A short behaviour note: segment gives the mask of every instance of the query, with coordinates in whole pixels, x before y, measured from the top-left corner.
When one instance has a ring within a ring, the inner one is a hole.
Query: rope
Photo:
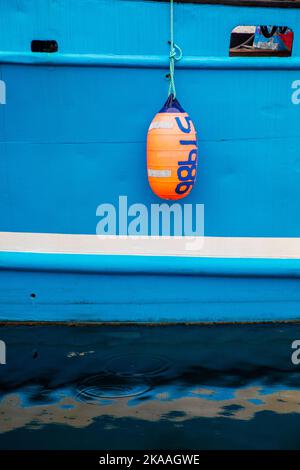
[[[180,47],[174,43],[174,0],[170,0],[170,39],[169,43],[170,45],[170,53],[169,57],[170,61],[170,66],[169,64],[170,70],[169,79],[170,81],[168,95],[173,94],[174,99],[176,98],[175,77],[175,61],[179,61],[182,57],[182,51]]]

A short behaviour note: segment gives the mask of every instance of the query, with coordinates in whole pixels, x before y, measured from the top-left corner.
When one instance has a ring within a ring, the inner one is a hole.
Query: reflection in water
[[[1,402],[1,433],[25,426],[38,427],[42,425],[53,423],[77,427],[86,427],[96,418],[102,415],[108,415],[115,418],[130,418],[151,421],[157,421],[164,419],[174,422],[179,422],[198,417],[214,418],[225,416],[230,419],[247,420],[251,419],[260,411],[270,411],[281,414],[292,413],[300,413],[300,391],[292,390],[282,390],[271,393],[265,393],[264,389],[257,387],[250,387],[236,391],[232,390],[232,398],[218,399],[215,395],[222,394],[222,390],[184,390],[185,396],[180,396],[184,391],[168,388],[154,391],[142,400],[125,397],[121,395],[117,398],[117,391],[113,391],[110,397],[110,386],[107,384],[103,387],[86,394],[83,401],[75,395],[68,395],[68,390],[59,392],[60,398],[54,403],[37,405],[28,403],[30,395],[26,389],[19,393],[6,395]],[[109,400],[102,400],[99,398],[108,396]],[[104,391],[109,387],[109,393]],[[94,406],[87,406],[90,402]],[[22,402],[25,395],[26,401]]]
[[[18,448],[22,445],[32,448],[111,448],[154,448],[158,446],[163,448],[225,448],[296,448],[299,444],[287,438],[294,423],[300,424],[300,391],[299,386],[300,370],[290,362],[291,342],[300,336],[300,325],[272,326],[256,326],[166,327],[162,328],[132,327],[82,327],[78,328],[58,327],[2,327],[1,336],[5,338],[10,353],[6,370],[1,369],[0,420],[0,448]],[[58,436],[61,428],[66,439],[55,442],[54,431]],[[33,345],[39,356],[31,361]],[[138,436],[130,434],[138,429]]]

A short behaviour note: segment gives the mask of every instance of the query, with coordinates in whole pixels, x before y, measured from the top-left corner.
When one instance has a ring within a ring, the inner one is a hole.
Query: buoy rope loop
[[[173,47],[170,51],[170,56],[169,54],[170,59],[175,59],[173,60],[177,61],[181,60],[182,56],[183,55],[182,50],[178,45],[174,43],[173,46]],[[171,44],[170,40],[169,43],[170,44]]]
[[[169,40],[170,48],[170,52],[169,56],[170,62],[170,74],[169,78],[170,82],[168,95],[173,94],[174,99],[176,98],[175,77],[175,61],[180,61],[183,55],[182,50],[178,45],[174,43],[174,0],[170,0],[170,42]]]

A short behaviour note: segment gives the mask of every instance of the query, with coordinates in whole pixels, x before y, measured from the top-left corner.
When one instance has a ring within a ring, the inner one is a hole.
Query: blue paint
[[[270,276],[263,277],[217,274],[202,274],[196,271],[194,273],[181,271],[177,263],[177,272],[160,271],[151,267],[149,258],[150,269],[129,270],[130,263],[127,259],[122,271],[117,263],[115,270],[98,269],[93,271],[78,269],[74,265],[68,270],[47,269],[41,270],[18,269],[4,270],[0,272],[0,297],[6,301],[0,304],[0,320],[65,321],[104,321],[155,322],[250,321],[279,321],[285,318],[298,320],[300,301],[300,277]],[[120,260],[116,256],[115,263]],[[33,299],[31,293],[36,294]]]
[[[35,53],[34,56],[30,53],[7,53],[0,50],[0,58],[2,63],[15,64],[69,66],[87,66],[127,68],[144,68],[167,69],[169,64],[168,58],[164,55],[127,55],[95,54],[76,54],[60,53],[56,55],[41,53]],[[265,69],[270,70],[296,70],[300,69],[300,61],[298,57],[280,58],[260,58],[226,57],[188,56],[181,59],[180,63],[176,63],[176,69],[211,69],[240,70],[244,69],[251,70]]]
[[[41,272],[45,271],[54,272],[96,273],[121,274],[145,274],[174,275],[232,277],[262,278],[266,277],[300,279],[300,259],[275,259],[205,258],[158,256],[102,255],[54,254],[22,253],[6,253],[2,252],[0,260],[0,268],[4,270]]]
[[[127,194],[129,204],[139,202],[147,206],[160,201],[149,189],[145,167],[145,149],[147,128],[167,92],[166,74],[168,67],[168,3],[134,0],[90,0],[88,8],[83,8],[81,0],[55,2],[37,0],[34,6],[26,1],[6,0],[2,4],[0,70],[0,79],[6,83],[6,104],[0,106],[1,231],[95,234],[96,225],[95,208],[102,203],[117,204],[119,195]],[[292,104],[292,83],[300,78],[300,10],[187,4],[176,4],[175,24],[176,40],[185,53],[176,73],[177,92],[183,107],[189,111],[199,135],[199,176],[192,193],[185,202],[205,204],[205,235],[220,237],[300,237],[300,187],[299,182],[300,106]],[[182,321],[226,321],[299,319],[299,260],[264,260],[151,258],[119,256],[67,256],[0,253],[1,277],[0,318],[14,320]],[[292,58],[249,58],[227,57],[231,28],[242,25],[283,24],[293,29],[295,36]],[[48,38],[58,41],[58,52],[51,54],[31,53],[30,48],[31,39]],[[29,296],[34,291],[42,293],[33,301]]]

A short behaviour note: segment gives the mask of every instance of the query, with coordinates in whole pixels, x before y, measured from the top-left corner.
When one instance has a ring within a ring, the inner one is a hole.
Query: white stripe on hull
[[[144,237],[106,236],[71,234],[0,232],[0,251],[7,252],[28,252],[33,253],[72,254],[139,255],[150,256],[175,256],[207,258],[263,258],[300,259],[300,238],[242,237]]]

